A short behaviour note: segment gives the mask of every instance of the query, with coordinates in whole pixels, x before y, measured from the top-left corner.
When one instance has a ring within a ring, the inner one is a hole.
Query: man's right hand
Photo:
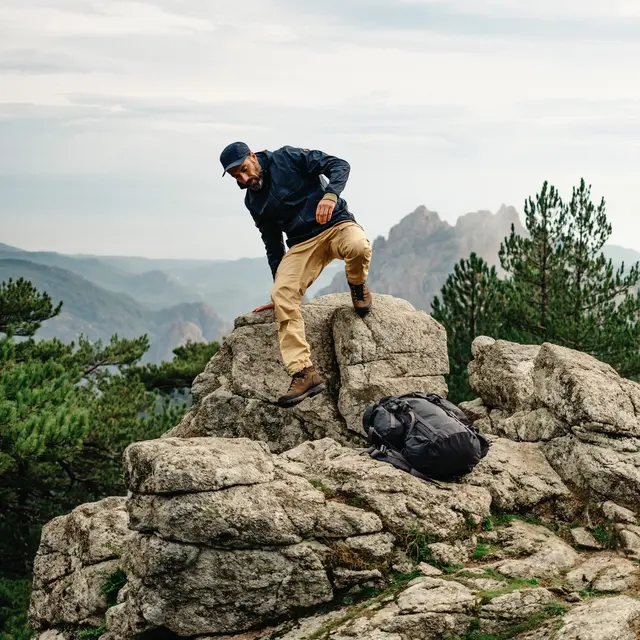
[[[260,306],[254,309],[253,310],[254,313],[269,309],[273,309],[274,308],[274,304],[275,303],[271,302],[270,303]]]

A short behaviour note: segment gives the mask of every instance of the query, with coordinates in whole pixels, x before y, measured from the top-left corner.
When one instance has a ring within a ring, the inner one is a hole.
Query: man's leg
[[[332,237],[330,243],[330,257],[344,260],[346,276],[351,292],[354,308],[362,318],[369,312],[372,302],[372,297],[366,284],[372,254],[372,250],[370,242],[361,226],[355,223],[345,223],[334,228],[336,232]]]
[[[271,295],[275,310],[281,354],[284,366],[292,378],[291,385],[288,392],[277,401],[283,406],[292,406],[304,399],[325,390],[324,383],[313,367],[311,359],[310,348],[305,336],[304,323],[300,308],[303,295],[307,289],[316,279],[326,264],[326,250],[315,238],[306,242],[296,245],[286,254],[279,265]]]

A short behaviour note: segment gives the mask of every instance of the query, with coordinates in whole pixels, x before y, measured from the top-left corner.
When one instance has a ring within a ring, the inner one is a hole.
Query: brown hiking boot
[[[370,310],[372,303],[372,296],[365,282],[364,284],[356,285],[348,282],[351,293],[354,309],[359,316],[363,318]]]
[[[287,394],[281,396],[278,400],[278,405],[285,407],[290,407],[297,404],[306,398],[314,396],[324,391],[326,387],[322,378],[318,375],[313,366],[312,366],[294,374]]]

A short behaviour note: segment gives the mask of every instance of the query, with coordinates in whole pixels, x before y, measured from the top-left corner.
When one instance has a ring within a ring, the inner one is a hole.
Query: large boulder
[[[491,499],[487,489],[465,485],[438,486],[428,483],[328,439],[304,444],[277,457],[262,444],[246,439],[205,438],[169,438],[132,444],[125,453],[125,474],[131,494],[127,502],[130,528],[138,532],[129,543],[123,559],[128,578],[127,597],[109,616],[109,633],[118,638],[136,629],[136,633],[157,628],[182,636],[242,632],[334,599],[341,590],[383,580],[406,550],[408,535],[429,535],[451,540],[468,535],[468,521],[480,522],[488,516]]]
[[[551,440],[543,445],[546,456],[550,463],[564,480],[587,491],[599,500],[610,499],[637,509],[640,496],[640,438],[614,438],[575,427],[571,435]]]
[[[563,347],[546,343],[542,345],[535,360],[533,377],[536,397],[541,404],[549,408],[556,417],[570,425],[617,436],[640,437],[640,384],[621,378],[612,367],[589,355]]]
[[[122,569],[121,553],[131,536],[125,505],[125,498],[111,497],[98,502],[79,506],[68,515],[57,517],[44,526],[39,549],[34,562],[34,577],[29,616],[31,627],[41,630],[50,629],[48,637],[55,638],[55,627],[74,626],[99,626],[109,605],[108,594],[104,592],[103,586],[110,578],[117,577]]]
[[[493,408],[504,409],[512,412],[531,407],[533,393],[533,370],[534,362],[540,347],[533,345],[522,345],[482,336],[475,339],[472,345],[473,360],[469,365],[469,384],[472,390],[480,396],[486,404]]]
[[[640,600],[627,596],[615,596],[617,597],[596,599],[575,608],[563,617],[559,625],[555,619],[552,624],[547,624],[532,632],[518,636],[518,640],[577,640],[637,640],[640,632]]]
[[[443,376],[449,372],[445,329],[425,312],[415,310],[408,302],[376,293],[372,310],[363,320],[352,310],[350,297],[345,294],[334,294],[315,299],[302,305],[302,312],[315,366],[327,382],[327,391],[286,410],[277,406],[276,400],[287,389],[290,380],[282,364],[278,344],[276,324],[272,310],[249,314],[236,319],[235,328],[225,340],[222,347],[194,382],[192,390],[194,406],[181,423],[168,433],[168,437],[218,436],[250,438],[267,442],[273,452],[281,452],[306,441],[329,437],[343,444],[362,444],[361,414],[366,405],[386,395],[418,391],[446,395],[448,389]]]
[[[600,501],[612,500],[636,509],[640,492],[640,384],[620,377],[612,367],[587,354],[548,343],[538,346],[521,345],[479,336],[471,347],[475,359],[469,364],[470,386],[481,396],[476,401],[463,404],[463,408],[475,423],[489,433],[514,440],[543,443],[542,449],[549,462],[564,482],[578,487]]]
[[[570,497],[571,493],[558,474],[551,466],[545,457],[541,446],[537,443],[517,442],[503,438],[491,438],[490,454],[481,460],[472,473],[464,478],[462,482],[487,488],[493,497],[492,506],[496,509],[504,511],[520,510],[533,507],[541,503]]]

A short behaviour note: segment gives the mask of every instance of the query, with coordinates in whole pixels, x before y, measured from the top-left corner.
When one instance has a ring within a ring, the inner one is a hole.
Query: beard
[[[261,190],[264,184],[262,177],[258,177],[253,179],[248,183],[248,188],[252,191],[257,191]]]
[[[259,191],[263,188],[264,184],[264,179],[262,173],[261,174],[251,179],[245,183],[237,182],[238,187],[242,190],[248,189],[255,192]]]

